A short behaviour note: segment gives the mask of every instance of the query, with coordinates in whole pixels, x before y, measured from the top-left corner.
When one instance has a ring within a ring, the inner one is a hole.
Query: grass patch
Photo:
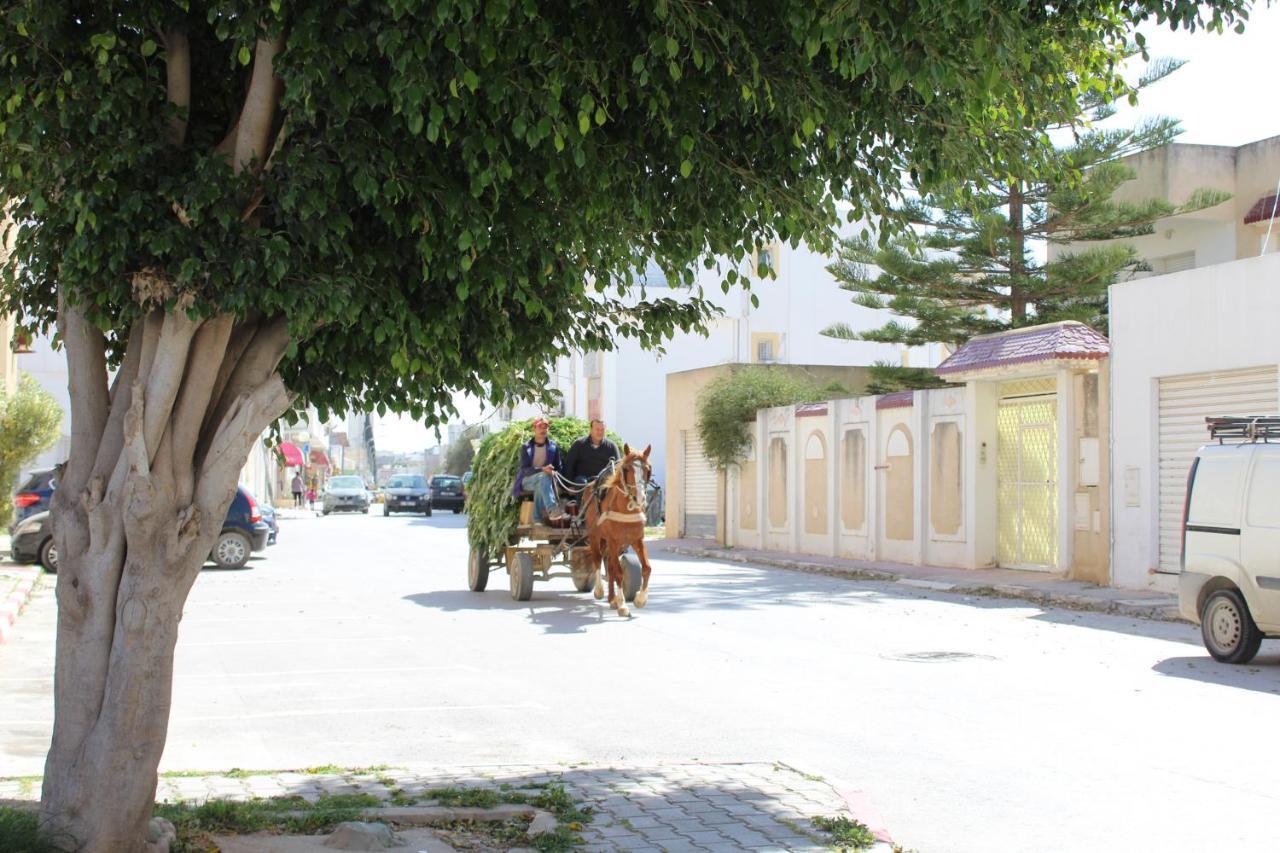
[[[39,834],[39,820],[36,812],[5,807],[0,807],[0,853],[57,853],[57,848]]]
[[[178,838],[174,853],[193,853],[212,849],[212,836],[246,834],[262,831],[297,834],[318,834],[332,829],[340,823],[360,819],[366,809],[381,805],[380,800],[372,795],[357,794],[325,797],[313,803],[299,796],[246,800],[210,800],[199,804],[165,803],[157,805],[154,815],[170,820],[177,830]]]
[[[833,818],[825,817],[816,817],[811,821],[814,827],[829,836],[834,846],[844,850],[865,850],[874,845],[877,839],[866,825],[846,816],[838,816]]]
[[[163,778],[188,778],[209,777],[232,778],[236,779],[283,774],[356,776],[382,774],[394,768],[388,765],[375,765],[363,767],[344,767],[331,764],[312,767],[289,769],[251,769],[233,768],[225,770],[188,770],[166,771],[159,775]]]

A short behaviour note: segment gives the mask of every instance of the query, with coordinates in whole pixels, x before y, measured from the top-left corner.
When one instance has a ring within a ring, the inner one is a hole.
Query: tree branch
[[[145,405],[141,438],[149,464],[155,460],[185,374],[191,343],[202,322],[188,317],[181,303],[163,316],[163,322],[156,348],[155,359],[145,385]]]
[[[94,464],[108,416],[109,400],[105,354],[105,338],[102,332],[89,321],[81,309],[71,304],[64,293],[59,292],[59,331],[66,350],[68,363],[68,387],[71,409],[72,443],[69,460],[61,478],[60,489],[72,500],[86,486]]]
[[[182,387],[175,403],[168,432],[170,436],[171,470],[177,474],[177,501],[181,506],[190,501],[193,492],[194,456],[203,423],[211,403],[220,371],[213,366],[221,364],[227,355],[233,328],[233,317],[229,314],[222,314],[205,322],[197,333],[191,345]]]
[[[169,102],[178,109],[179,113],[170,119],[170,130],[169,143],[180,148],[184,140],[188,122],[186,116],[189,112],[191,89],[191,61],[189,40],[186,32],[174,29],[163,34],[166,51],[167,91]]]
[[[264,384],[273,376],[289,342],[287,321],[281,316],[247,329],[253,333],[251,339],[245,342],[239,330],[233,335],[224,364],[211,396],[212,403],[203,422],[201,433],[194,458],[197,466],[201,465],[211,451],[213,439],[239,398]],[[241,348],[238,357],[232,360],[237,348]],[[229,365],[231,370],[223,376]]]
[[[260,39],[257,43],[251,83],[237,124],[235,145],[232,165],[237,175],[255,160],[260,167],[265,163],[274,127],[276,109],[282,88],[280,79],[274,75],[273,60],[283,50],[284,40],[282,35],[272,39]]]
[[[123,447],[123,433],[124,417],[131,404],[132,386],[138,375],[142,354],[145,323],[139,320],[132,327],[123,362],[112,384],[110,413],[98,449],[91,476],[94,479],[109,477],[116,465]]]

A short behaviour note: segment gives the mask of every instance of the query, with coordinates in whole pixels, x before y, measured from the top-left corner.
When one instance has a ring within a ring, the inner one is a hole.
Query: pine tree
[[[1129,129],[1086,129],[1114,113],[1114,100],[1091,96],[1080,100],[1081,131],[1074,132],[1072,143],[1055,150],[1050,167],[1034,175],[981,174],[911,200],[894,212],[914,228],[881,246],[868,235],[842,242],[830,271],[860,306],[889,310],[897,317],[878,328],[859,332],[840,322],[822,332],[830,337],[918,346],[933,342],[957,346],[976,335],[1047,322],[1077,319],[1105,333],[1107,288],[1126,272],[1149,269],[1132,246],[1118,240],[1153,233],[1156,221],[1223,203],[1230,195],[1212,189],[1198,189],[1180,206],[1159,198],[1134,202],[1115,200],[1115,192],[1136,173],[1122,158],[1171,143],[1180,132],[1177,120],[1158,118]],[[877,390],[933,386],[937,379],[906,368],[877,364],[872,376]],[[1142,88],[1174,72],[1183,63],[1167,60],[1152,63],[1136,86]],[[1045,263],[1036,258],[1036,244],[1072,244],[1072,249]]]

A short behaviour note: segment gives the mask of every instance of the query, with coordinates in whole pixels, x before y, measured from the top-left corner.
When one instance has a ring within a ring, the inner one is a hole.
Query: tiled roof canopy
[[[1072,321],[1031,327],[971,338],[935,370],[939,376],[1042,361],[1069,359],[1101,359],[1109,356],[1109,342],[1107,338],[1084,324]]]
[[[1277,212],[1277,196],[1274,194],[1261,197],[1250,209],[1244,217],[1244,224],[1251,224],[1271,220]]]

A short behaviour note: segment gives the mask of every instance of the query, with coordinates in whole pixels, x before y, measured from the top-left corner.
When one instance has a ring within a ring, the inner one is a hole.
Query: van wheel
[[[1263,637],[1256,625],[1241,594],[1236,589],[1222,589],[1214,592],[1206,600],[1200,612],[1203,642],[1212,657],[1220,662],[1242,664],[1251,661],[1259,651]]]

